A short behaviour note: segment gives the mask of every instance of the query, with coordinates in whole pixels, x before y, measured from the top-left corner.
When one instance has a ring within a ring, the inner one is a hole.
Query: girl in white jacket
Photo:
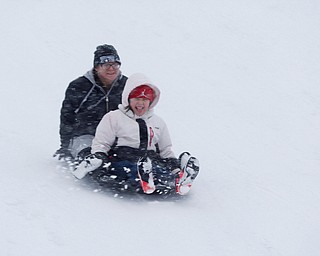
[[[160,91],[147,77],[142,74],[134,74],[128,78],[122,96],[122,104],[119,105],[119,109],[106,114],[98,125],[94,139],[92,144],[91,155],[82,161],[78,167],[73,173],[76,178],[82,178],[89,172],[95,171],[94,177],[100,181],[107,181],[112,177],[119,182],[125,181],[138,190],[141,188],[147,194],[153,193],[156,189],[161,190],[170,190],[174,187],[178,193],[183,194],[189,191],[192,182],[197,175],[199,170],[199,164],[196,158],[191,157],[189,153],[185,152],[181,154],[178,161],[172,149],[172,144],[168,129],[162,118],[154,114],[154,108],[159,101]]]

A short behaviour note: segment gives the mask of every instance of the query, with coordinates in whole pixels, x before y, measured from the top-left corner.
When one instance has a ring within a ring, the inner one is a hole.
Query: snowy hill
[[[101,255],[169,255],[282,256],[318,255],[320,248],[320,160],[319,132],[320,128],[320,33],[320,5],[318,1],[308,0],[257,1],[251,0],[201,1],[101,1],[60,1],[5,1],[1,5],[0,28],[1,33],[0,50],[2,72],[1,79],[1,142],[2,167],[0,200],[2,227],[0,232],[2,255],[14,256]],[[123,73],[129,75],[135,72],[145,73],[162,89],[162,97],[156,110],[167,122],[177,155],[187,149],[200,159],[201,171],[190,194],[182,199],[161,200],[154,197],[135,197],[122,199],[88,186],[72,177],[67,169],[58,168],[51,156],[59,146],[58,126],[60,106],[68,83],[92,67],[93,53],[96,46],[103,43],[113,44],[121,56]]]

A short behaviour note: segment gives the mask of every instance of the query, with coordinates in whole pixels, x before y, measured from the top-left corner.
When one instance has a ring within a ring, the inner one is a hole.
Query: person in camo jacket
[[[93,68],[89,70],[86,74],[72,81],[67,88],[65,94],[60,113],[60,148],[55,152],[54,156],[60,160],[73,164],[75,160],[80,160],[90,153],[92,141],[95,134],[96,128],[103,116],[110,111],[116,110],[121,102],[121,97],[127,78],[120,72],[121,62],[116,49],[112,45],[104,44],[96,47],[94,54]]]

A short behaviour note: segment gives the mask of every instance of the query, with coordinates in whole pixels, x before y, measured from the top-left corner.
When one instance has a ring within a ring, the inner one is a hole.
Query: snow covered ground
[[[1,88],[1,141],[0,216],[1,220],[0,239],[1,255],[11,256],[114,255],[132,255],[271,256],[319,256],[320,241],[320,85],[320,2],[315,0],[213,0],[113,1],[97,0],[13,1],[3,0],[1,4],[0,26]],[[162,97],[156,110],[167,122],[177,154],[186,149],[200,158],[201,171],[190,194],[182,199],[161,200],[153,197],[120,198],[104,192],[98,192],[73,178],[67,170],[59,168],[51,156],[59,146],[58,128],[60,106],[68,83],[92,67],[93,53],[96,46],[103,43],[113,44],[118,50],[123,63],[122,72],[127,75],[137,72],[145,73],[162,89]]]

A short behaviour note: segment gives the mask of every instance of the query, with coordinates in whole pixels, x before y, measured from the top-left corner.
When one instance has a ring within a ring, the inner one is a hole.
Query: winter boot
[[[154,177],[152,171],[152,163],[150,158],[146,157],[143,157],[139,159],[137,163],[137,171],[141,186],[144,193],[149,194],[153,193],[155,190]]]
[[[103,162],[103,160],[99,158],[98,158],[94,155],[90,155],[86,157],[85,158],[76,168],[72,173],[77,179],[81,179],[85,177],[88,173],[93,171],[102,166]]]
[[[176,179],[176,192],[181,195],[183,195],[187,194],[190,190],[193,182],[199,172],[199,163],[198,159],[192,156],[188,152],[184,152],[179,156],[181,166],[181,170],[178,177]]]

